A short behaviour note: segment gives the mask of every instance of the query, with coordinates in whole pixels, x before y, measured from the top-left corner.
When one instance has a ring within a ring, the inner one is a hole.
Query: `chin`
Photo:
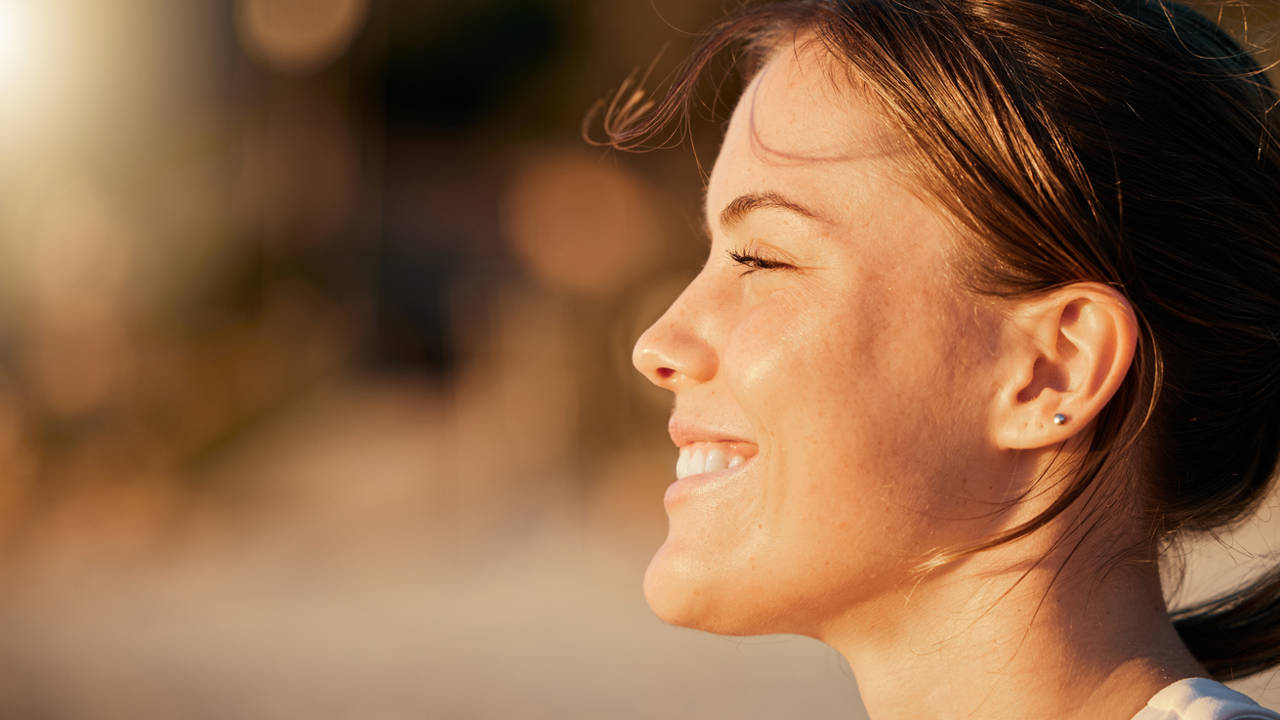
[[[669,624],[724,635],[744,636],[769,634],[781,631],[762,619],[746,600],[754,595],[748,591],[727,586],[725,576],[713,580],[712,573],[700,572],[707,566],[674,557],[665,545],[656,552],[647,569],[644,578],[644,594],[651,611],[660,619]]]
[[[690,572],[689,564],[673,558],[669,548],[665,544],[656,553],[647,567],[644,578],[644,596],[651,610],[659,618],[670,625],[717,632],[712,626],[717,624],[713,598],[716,593],[704,579],[700,579]]]

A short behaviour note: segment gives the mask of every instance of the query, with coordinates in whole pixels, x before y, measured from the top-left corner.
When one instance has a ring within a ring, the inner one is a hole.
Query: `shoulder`
[[[1261,707],[1246,695],[1235,691],[1215,681],[1204,678],[1188,678],[1176,682],[1166,687],[1151,698],[1146,707],[1135,716],[1132,720],[1280,720],[1280,714]]]

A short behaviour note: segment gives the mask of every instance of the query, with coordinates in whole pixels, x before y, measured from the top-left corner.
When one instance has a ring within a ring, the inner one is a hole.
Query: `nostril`
[[[655,372],[659,379],[666,380],[673,376],[675,373],[674,369],[667,367],[658,367]]]

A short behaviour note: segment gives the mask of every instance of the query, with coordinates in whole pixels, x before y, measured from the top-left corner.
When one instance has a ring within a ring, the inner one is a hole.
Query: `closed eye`
[[[758,270],[794,269],[794,265],[742,251],[731,250],[727,252],[732,261],[746,268],[741,274],[745,275]]]

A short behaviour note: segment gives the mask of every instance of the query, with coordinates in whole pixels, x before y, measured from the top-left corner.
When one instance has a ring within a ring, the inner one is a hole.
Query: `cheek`
[[[830,292],[817,293],[794,287],[773,294],[747,314],[728,340],[722,362],[736,400],[749,419],[761,444],[763,482],[754,501],[753,516],[783,546],[816,541],[834,534],[844,536],[858,534],[875,514],[866,498],[887,459],[882,453],[883,439],[875,430],[883,424],[867,406],[884,404],[884,394],[894,391],[865,367],[881,332],[874,317],[859,309],[867,305],[856,294],[833,306]],[[801,554],[814,555],[813,548],[800,548]]]
[[[856,446],[865,449],[864,457],[874,456],[867,444],[882,442],[887,434],[906,425],[922,407],[921,399],[933,382],[936,348],[922,347],[914,335],[930,336],[934,330],[921,326],[922,318],[905,316],[900,308],[891,307],[874,283],[865,283],[866,291],[792,287],[773,293],[746,313],[728,338],[722,358],[726,381],[763,441],[785,455],[831,456]]]
[[[810,292],[793,287],[773,294],[748,312],[727,341],[723,362],[737,400],[751,420],[762,443],[769,483],[761,489],[755,515],[784,538],[818,540],[833,535],[853,543],[866,536],[899,537],[911,546],[934,531],[934,508],[955,497],[947,492],[947,479],[957,461],[953,446],[961,439],[951,413],[962,389],[949,360],[948,342],[957,332],[945,298],[925,292],[901,293],[874,278],[861,278],[857,290]],[[883,548],[901,554],[907,547]]]
[[[850,419],[850,401],[860,394],[860,381],[855,360],[867,336],[862,320],[847,309],[832,311],[828,294],[793,285],[773,293],[752,307],[728,338],[722,358],[725,381],[753,428],[770,476],[780,478],[807,474],[814,461],[829,453],[831,437],[845,433]],[[775,483],[765,488],[761,504],[776,511],[783,501],[809,487],[818,478],[808,477],[802,482]]]
[[[732,391],[753,415],[751,406],[767,400],[770,388],[783,388],[796,378],[796,373],[803,369],[798,364],[811,349],[813,341],[820,337],[815,326],[811,305],[805,302],[807,293],[794,288],[772,292],[766,298],[754,300],[747,311],[734,326],[725,343],[722,356],[723,374]],[[768,429],[767,423],[759,429]]]

